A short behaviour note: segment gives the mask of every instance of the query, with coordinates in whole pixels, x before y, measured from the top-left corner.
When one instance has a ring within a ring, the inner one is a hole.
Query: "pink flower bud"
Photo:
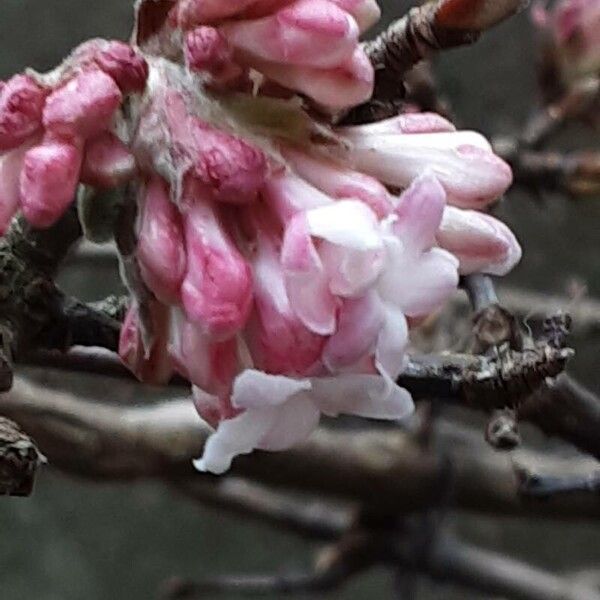
[[[19,180],[25,153],[29,147],[24,145],[0,157],[0,235],[4,234],[11,222],[19,207],[20,198],[19,189]]]
[[[89,140],[85,145],[83,161],[80,178],[82,182],[99,188],[109,188],[116,187],[125,183],[133,178],[137,171],[135,158],[126,145],[116,136],[110,132],[106,131],[98,136]]]
[[[64,142],[45,141],[41,145],[31,148],[25,155],[20,178],[20,195],[23,212],[28,221],[35,227],[44,228],[51,226],[62,214],[73,200],[78,182],[82,156],[80,146]]]
[[[381,11],[376,0],[329,0],[352,15],[356,21],[361,32],[366,31],[378,21],[381,15]]]
[[[269,61],[324,68],[329,68],[338,66],[351,57],[358,42],[358,26],[352,17],[334,4],[325,0],[300,0],[270,16],[251,21],[232,22],[222,26],[221,30],[232,45],[247,57],[248,63],[252,67],[252,57]]]
[[[194,117],[189,123],[194,146],[191,150],[194,165],[191,173],[196,181],[206,186],[216,200],[237,204],[243,204],[254,201],[267,176],[267,164],[265,155],[260,149],[239,138],[218,130]]]
[[[422,113],[408,113],[395,116],[391,118],[363,125],[352,127],[340,128],[340,132],[350,134],[351,136],[359,134],[368,135],[408,134],[449,132],[456,131],[455,126],[449,121],[436,113],[424,112]]]
[[[211,75],[208,84],[220,86],[225,85],[239,77],[242,72],[242,68],[234,62],[233,51],[221,33],[215,28],[203,26],[195,29],[186,35],[184,49],[186,64],[190,70]]]
[[[186,264],[185,244],[181,217],[176,207],[170,200],[168,186],[161,178],[154,176],[147,183],[140,209],[140,222],[138,236],[137,256],[142,275],[146,284],[159,300],[166,304],[179,304],[180,296],[180,288],[185,274]]]
[[[388,184],[406,187],[420,174],[430,169],[437,177],[447,193],[449,203],[466,208],[483,207],[497,199],[512,183],[512,173],[510,167],[494,153],[486,139],[478,133],[468,131],[412,134],[381,134],[375,127],[375,132],[363,126],[346,128],[344,132],[352,146],[349,155],[358,168]]]
[[[295,149],[288,148],[283,150],[283,155],[298,175],[320,190],[336,199],[353,198],[360,200],[369,206],[379,218],[385,217],[392,211],[393,207],[391,196],[384,186],[377,180],[362,173],[344,168],[324,159],[311,156]]]
[[[175,20],[180,27],[187,29],[200,25],[208,24],[238,15],[258,0],[228,0],[224,2],[223,0],[179,0],[175,8]]]
[[[547,11],[543,5],[538,3],[534,7],[533,15],[537,25],[549,30],[554,42],[564,79],[569,80],[576,80],[583,76],[596,74],[600,69],[600,7],[597,0],[562,0],[556,3],[551,11]]]
[[[63,86],[55,91],[48,97],[43,114],[43,122],[46,130],[55,135],[68,138],[80,137],[84,139],[95,136],[109,127],[112,117],[122,101],[122,95],[113,79],[98,69],[80,73]]]
[[[122,93],[125,94],[140,92],[144,89],[148,75],[148,65],[144,58],[131,46],[123,42],[113,40],[106,43],[95,56],[95,63],[101,70],[112,78],[119,87]]]
[[[325,69],[264,61],[253,61],[253,67],[270,79],[285,87],[302,93],[309,97],[324,108],[333,111],[351,107],[366,101],[371,97],[373,91],[374,73],[371,63],[361,48],[356,48],[352,56],[337,67]]]
[[[214,339],[225,339],[240,330],[246,322],[252,304],[252,285],[250,268],[224,229],[210,200],[197,193],[183,217],[185,231],[187,258],[187,272],[181,288],[181,295],[184,308],[189,319],[195,322],[209,335]]]
[[[181,310],[177,308],[171,308],[171,339],[169,345],[169,352],[179,373],[205,392],[220,398],[228,399],[234,379],[239,367],[237,341],[235,337],[222,341],[212,341],[208,335],[202,331],[199,326],[187,320]],[[223,418],[229,418],[235,414],[230,404],[217,403],[218,415],[217,422]],[[202,417],[213,423],[214,419],[199,409]],[[229,410],[222,411],[228,406]]]
[[[167,345],[169,334],[169,308],[157,302],[151,302],[148,308],[150,321],[152,329],[149,349],[144,347],[143,335],[140,322],[139,309],[136,303],[130,307],[121,328],[118,353],[123,362],[140,381],[158,385],[167,383],[173,374],[173,366],[167,350]]]
[[[143,91],[148,75],[148,65],[142,55],[130,45],[121,41],[96,38],[85,42],[76,48],[71,56],[71,67],[76,70],[87,70],[98,68],[112,78],[119,87],[123,94],[135,93]]]
[[[229,396],[212,394],[208,393],[198,386],[193,385],[192,388],[192,397],[194,405],[200,417],[212,427],[216,429],[222,421],[230,420],[242,413],[242,410],[232,406]],[[211,362],[218,364],[223,362],[222,353],[228,350],[219,344],[211,357]],[[232,342],[226,342],[227,345]],[[227,360],[228,356],[224,358]]]
[[[289,302],[285,285],[283,268],[280,262],[278,248],[280,244],[275,230],[269,224],[267,219],[255,213],[255,222],[258,228],[256,236],[256,250],[252,263],[254,280],[255,308],[248,325],[246,338],[255,366],[268,373],[282,373],[299,376],[308,374],[319,361],[325,338],[310,331],[293,312]]]
[[[16,148],[41,129],[43,108],[47,94],[47,91],[40,87],[31,77],[23,75],[15,75],[0,88],[0,152],[2,152]]]
[[[453,207],[446,207],[441,225],[436,235],[439,245],[456,256],[460,262],[460,273],[465,274],[476,272],[482,272],[494,275],[505,275],[519,262],[522,253],[519,244],[514,235],[505,224],[489,215],[470,210],[463,210]]]

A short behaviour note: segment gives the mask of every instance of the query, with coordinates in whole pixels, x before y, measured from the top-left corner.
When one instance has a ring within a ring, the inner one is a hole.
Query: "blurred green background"
[[[32,499],[0,499],[0,600],[146,600],[154,597],[160,582],[173,575],[196,576],[222,572],[260,572],[309,566],[313,546],[290,536],[191,504],[156,484],[106,485],[72,481],[46,468],[40,476]],[[534,43],[527,15],[521,15],[490,33],[476,46],[446,53],[437,63],[440,86],[451,100],[461,123],[488,134],[517,132],[535,103]],[[592,296],[600,297],[600,207],[594,199],[576,202],[551,197],[540,203],[521,193],[511,193],[500,212],[524,242],[525,258],[509,281],[542,291],[563,293],[574,279],[586,285]],[[42,71],[55,65],[75,44],[94,36],[126,38],[131,26],[130,0],[0,0],[0,79],[29,66]],[[456,526],[470,539],[485,546],[500,549],[556,572],[589,567],[600,568],[600,525],[593,523],[554,524],[542,521],[458,517]],[[112,265],[101,262],[92,273],[73,263],[63,275],[64,285],[86,298],[98,298],[117,285]],[[390,577],[384,572],[375,572],[326,597],[356,600],[390,597]],[[577,355],[571,370],[593,388],[600,390],[598,339],[574,339]],[[485,598],[478,595],[423,583],[418,594],[421,599]],[[383,0],[387,19],[403,13],[410,2]],[[589,132],[579,131],[559,141],[563,147],[595,140]],[[120,401],[133,401],[140,388],[120,387]],[[93,376],[77,382],[92,389],[103,389]]]

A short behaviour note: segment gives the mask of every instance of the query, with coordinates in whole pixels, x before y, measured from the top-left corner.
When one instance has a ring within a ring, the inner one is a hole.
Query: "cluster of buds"
[[[533,9],[533,18],[536,25],[545,33],[555,51],[556,57],[563,77],[567,83],[590,75],[597,76],[600,72],[600,3],[596,0],[559,0],[551,10],[546,9],[546,2],[538,2]]]
[[[358,43],[359,35],[376,22],[381,13],[375,0],[234,0],[226,2],[199,0],[179,0],[171,10],[166,25],[176,32],[183,31],[185,60],[190,69],[202,75],[205,84],[218,89],[238,87],[251,79],[254,86],[274,87],[301,92],[326,111],[334,111],[366,101],[372,93],[374,77],[372,65]]]
[[[35,73],[19,74],[0,84],[0,202],[0,231],[5,230],[19,208],[33,226],[44,228],[52,225],[72,202],[79,182],[105,187],[111,187],[135,175],[135,160],[125,145],[115,133],[115,119],[125,96],[141,92],[145,85],[148,72],[146,63],[140,54],[129,45],[116,41],[92,40],[81,45],[54,73],[42,76]]]
[[[339,111],[366,99],[371,92],[372,69],[358,44],[358,34],[379,15],[374,0],[180,0],[172,6],[156,39],[144,45],[148,75],[144,89],[129,101],[126,156],[132,157],[137,197],[135,272],[140,281],[128,281],[133,299],[121,333],[120,356],[141,380],[163,384],[176,372],[190,380],[199,414],[216,429],[196,465],[201,470],[220,473],[228,469],[234,456],[256,449],[283,450],[307,438],[322,415],[352,414],[379,419],[401,419],[413,409],[410,394],[395,383],[405,364],[410,329],[439,308],[457,288],[459,274],[478,272],[505,275],[520,259],[520,247],[507,226],[480,211],[498,199],[511,183],[511,171],[479,133],[457,130],[448,120],[430,113],[400,115],[380,123],[337,128],[313,119],[305,104]],[[86,141],[106,133],[121,97],[102,112],[77,112],[44,96],[44,106],[62,108],[78,126],[73,138]],[[78,84],[71,107],[90,106],[89,97],[97,91]],[[39,125],[23,139],[40,138],[52,122],[41,107]],[[39,170],[22,178],[48,195],[49,186]],[[165,40],[181,40],[183,52],[156,51]],[[55,92],[73,88],[72,77]]]

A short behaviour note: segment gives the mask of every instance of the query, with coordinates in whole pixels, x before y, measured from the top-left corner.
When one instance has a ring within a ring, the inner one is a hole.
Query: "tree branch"
[[[219,482],[211,481],[201,480],[175,480],[172,485],[179,492],[200,504],[267,524],[281,530],[285,530],[309,539],[330,541],[338,538],[351,525],[351,512],[349,508],[343,508],[336,504],[304,498],[299,498],[272,491],[265,487],[238,478],[225,478]]]
[[[532,463],[546,463],[550,474],[557,476],[572,474],[577,465],[572,461],[552,460],[534,453],[520,452],[509,458],[489,450],[473,453],[470,449],[449,448],[447,457],[425,451],[406,433],[396,430],[345,433],[321,428],[308,442],[295,449],[280,453],[256,453],[236,459],[231,473],[256,482],[294,491],[327,495],[398,511],[422,510],[438,503],[442,488],[451,482],[451,505],[457,508],[485,512],[571,518],[597,517],[600,513],[597,496],[584,492],[539,502],[521,496],[516,468],[530,468]],[[198,418],[189,400],[136,408],[104,405],[78,400],[69,394],[57,393],[17,379],[13,390],[0,398],[0,412],[15,420],[36,439],[51,464],[67,472],[94,479],[125,480],[144,478],[175,479],[196,481],[212,479],[194,472],[190,459],[198,456],[210,431]],[[589,461],[581,462],[582,473],[589,472]]]

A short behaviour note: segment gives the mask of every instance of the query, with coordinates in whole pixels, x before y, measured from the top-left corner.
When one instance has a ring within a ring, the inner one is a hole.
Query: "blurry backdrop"
[[[103,485],[69,480],[45,468],[40,476],[32,499],[0,499],[0,600],[149,600],[164,579],[175,574],[191,576],[219,572],[259,572],[308,566],[313,547],[295,538],[193,505],[158,485]],[[474,47],[446,53],[437,63],[440,86],[452,101],[461,124],[488,134],[518,130],[535,101],[532,31],[525,14],[494,30]],[[541,204],[521,193],[511,193],[500,213],[513,227],[525,247],[524,261],[511,277],[511,282],[539,290],[564,293],[574,280],[587,285],[590,294],[600,298],[600,202],[591,200],[576,202],[551,197]],[[77,43],[94,36],[126,38],[131,25],[130,0],[0,0],[0,80],[29,65],[41,71],[54,66]],[[458,518],[458,526],[465,536],[481,545],[506,551],[551,570],[566,571],[583,566],[600,566],[600,526],[587,523],[560,525],[503,519]],[[102,262],[90,273],[73,262],[62,277],[65,286],[86,299],[98,298],[118,287],[114,265]],[[572,367],[573,373],[600,392],[600,339],[572,340],[578,353]],[[388,598],[390,584],[385,573],[376,572],[327,597],[354,600]],[[481,598],[458,590],[444,589],[424,584],[419,592],[422,599]],[[129,402],[141,396],[140,388],[123,386],[111,394],[116,401]],[[394,0],[382,0],[387,19],[402,13],[410,3]],[[78,376],[77,386],[97,392],[103,389],[95,378]],[[569,138],[560,141],[566,148],[570,143]],[[38,371],[37,378],[49,376]]]

